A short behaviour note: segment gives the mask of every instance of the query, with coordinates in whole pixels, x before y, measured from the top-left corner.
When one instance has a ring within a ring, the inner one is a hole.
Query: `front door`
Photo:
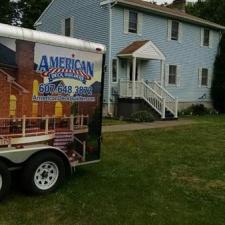
[[[139,81],[140,79],[141,74],[140,73],[140,61],[137,60],[136,66],[135,81]],[[129,61],[128,64],[128,77],[129,81],[132,81],[133,65],[132,61]]]

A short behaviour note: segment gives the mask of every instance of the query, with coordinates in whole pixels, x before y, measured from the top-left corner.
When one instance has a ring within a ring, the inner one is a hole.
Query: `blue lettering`
[[[58,57],[52,57],[51,55],[50,60],[50,66],[48,67],[53,68],[58,68],[58,61],[59,63]]]
[[[80,60],[76,60],[75,62],[75,66],[76,70],[81,70],[81,64]]]
[[[65,57],[60,57],[59,61],[60,63],[59,67],[61,68],[65,68]]]
[[[38,71],[43,71],[41,72],[45,71],[48,71],[49,70],[48,65],[47,55],[46,57],[44,54],[44,57],[43,55],[39,66]]]
[[[93,78],[94,74],[94,63],[92,63],[88,61],[87,64],[87,72],[89,76],[90,74]]]

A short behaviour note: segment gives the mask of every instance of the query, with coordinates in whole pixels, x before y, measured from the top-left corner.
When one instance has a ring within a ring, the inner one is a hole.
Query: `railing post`
[[[84,117],[83,113],[81,116],[81,125],[80,123],[81,127],[83,127]]]
[[[45,121],[45,133],[47,136],[49,129],[49,118],[50,117],[46,116]]]
[[[86,161],[86,141],[84,141],[83,144],[83,160]]]
[[[71,113],[70,120],[70,130],[73,131],[74,129],[74,117]]]
[[[175,118],[178,118],[178,98],[176,96],[175,105]]]
[[[166,110],[166,100],[167,99],[163,98],[162,109],[162,119],[165,119],[166,114],[165,116]]]
[[[24,115],[22,119],[22,136],[25,137],[26,133],[26,116]]]

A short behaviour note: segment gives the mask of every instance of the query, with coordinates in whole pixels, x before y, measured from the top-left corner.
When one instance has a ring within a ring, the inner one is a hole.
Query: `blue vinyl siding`
[[[181,44],[177,41],[168,41],[168,19],[166,18],[143,13],[143,28],[142,35],[132,34],[124,34],[123,22],[124,14],[124,9],[120,7],[115,7],[113,10],[113,22],[112,57],[114,57],[124,48],[136,40],[150,40],[159,48],[166,58],[166,64],[173,64],[181,66],[181,76],[180,87],[174,87],[166,86],[167,90],[173,95],[178,97],[180,101],[197,101],[202,95],[206,94],[209,99],[209,88],[199,88],[198,83],[198,71],[199,67],[203,67],[213,69],[214,62],[220,37],[219,32],[211,30],[213,38],[213,44],[212,48],[205,47],[201,47],[201,28],[202,27],[182,22],[182,28],[183,32]],[[160,63],[156,61],[151,60],[142,62],[142,71],[144,80],[160,80]],[[121,74],[122,78],[127,75]]]
[[[206,94],[208,98],[205,100],[210,100],[209,95],[210,89],[206,87],[199,88],[199,84],[198,71],[200,67],[207,68],[212,70],[219,42],[220,32],[215,30],[211,30],[213,38],[213,44],[212,48],[205,47],[201,47],[201,27],[193,24],[182,22],[182,39],[180,44],[178,41],[168,41],[168,18],[142,12],[143,14],[142,35],[134,34],[124,34],[124,8],[120,6],[116,6],[112,8],[112,53],[110,57],[107,53],[106,63],[109,69],[108,61],[109,57],[112,59],[117,58],[117,54],[123,49],[133,42],[139,40],[150,40],[159,48],[166,58],[166,64],[179,65],[181,74],[179,87],[175,87],[167,86],[166,89],[173,95],[179,98],[179,101],[194,102],[198,101],[200,97]],[[74,17],[74,37],[105,44],[109,50],[109,8],[106,6],[100,7],[100,0],[55,0],[46,13],[44,13],[41,19],[42,25],[38,27],[38,30],[61,34],[61,20],[69,17]],[[141,70],[144,80],[160,80],[160,65],[159,61],[149,60],[141,61]],[[120,64],[118,79],[127,79],[127,60],[122,60]],[[105,77],[104,100],[106,103],[109,90],[108,87],[109,72],[107,69]],[[118,83],[112,83],[114,90],[118,88]]]
[[[73,37],[85,40],[99,43],[104,44],[108,47],[108,23],[109,25],[108,9],[105,7],[100,7],[100,0],[55,0],[49,8],[46,13],[44,13],[40,20],[42,24],[36,28],[42,31],[59,34],[62,34],[62,20],[73,16],[74,20]],[[107,96],[108,88],[108,74],[105,74],[105,79],[104,100]],[[108,55],[107,57],[106,61],[108,59]]]

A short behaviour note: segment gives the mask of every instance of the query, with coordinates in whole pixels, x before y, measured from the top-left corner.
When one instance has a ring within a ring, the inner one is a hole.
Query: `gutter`
[[[106,1],[102,2],[102,6],[107,4],[109,9],[109,39],[108,56],[108,88],[107,105],[107,113],[108,115],[112,115],[111,108],[111,91],[112,93],[111,86],[112,68],[112,9],[117,3],[117,1],[113,0],[108,0],[110,1]]]

